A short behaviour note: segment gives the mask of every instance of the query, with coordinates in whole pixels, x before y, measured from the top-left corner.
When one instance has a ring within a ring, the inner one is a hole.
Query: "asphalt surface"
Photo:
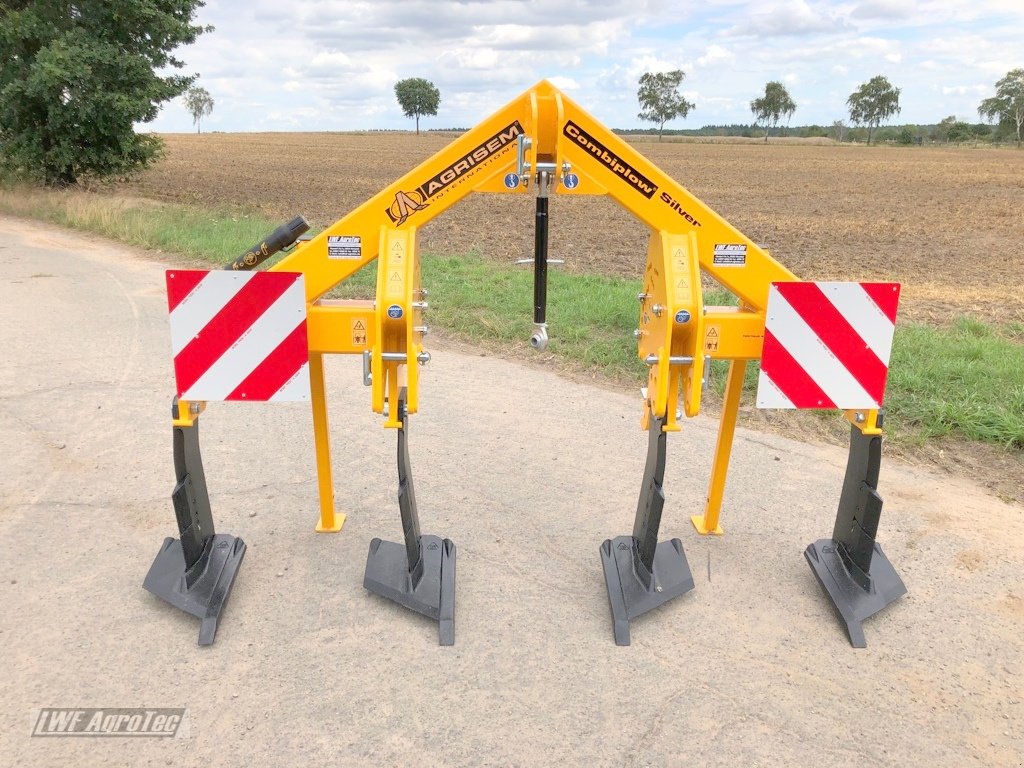
[[[362,574],[371,537],[400,540],[394,459],[395,437],[371,411],[358,359],[331,360],[328,369],[337,503],[349,518],[339,534],[314,534],[317,511],[310,414],[302,405],[211,404],[199,423],[217,530],[244,537],[249,548],[213,647],[197,647],[199,622],[144,592],[140,584],[164,537],[177,535],[169,496],[173,483],[169,407],[173,386],[162,270],[184,263],[28,222],[0,217],[0,416],[0,559],[6,566],[0,585],[0,766],[269,766],[319,765],[514,766],[836,765],[1018,766],[1024,758],[1024,514],[964,480],[886,461],[879,488],[886,502],[878,537],[910,592],[866,624],[868,649],[853,650],[801,553],[809,542],[830,535],[846,458],[843,450],[739,430],[725,503],[722,537],[700,537],[688,520],[703,504],[717,424],[701,416],[670,437],[662,538],[681,538],[697,585],[692,592],[633,623],[631,647],[615,646],[598,550],[601,540],[630,532],[646,449],[638,394],[581,384],[542,369],[442,346],[423,373],[420,412],[411,424],[411,451],[423,530],[457,542],[456,645],[438,647],[436,625],[362,589]],[[30,737],[31,722],[40,707],[187,707],[187,726],[176,739]]]

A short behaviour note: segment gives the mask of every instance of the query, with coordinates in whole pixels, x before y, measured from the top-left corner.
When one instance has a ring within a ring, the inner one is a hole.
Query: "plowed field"
[[[803,279],[892,279],[904,283],[903,316],[940,323],[960,312],[991,320],[1024,320],[1024,152],[1008,149],[912,148],[837,146],[794,143],[662,143],[643,141],[638,149]],[[257,134],[168,135],[166,158],[120,191],[162,200],[251,209],[283,220],[299,212],[321,227],[334,221],[451,141],[453,134]],[[551,258],[565,258],[565,270],[636,276],[642,271],[647,238],[644,226],[606,199],[555,197],[551,204]],[[532,200],[522,197],[475,195],[421,230],[423,253],[476,251],[488,258],[506,262],[532,254]]]

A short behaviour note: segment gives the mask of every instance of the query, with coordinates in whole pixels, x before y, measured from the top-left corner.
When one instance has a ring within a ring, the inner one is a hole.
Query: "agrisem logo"
[[[426,200],[436,195],[476,167],[486,162],[516,140],[524,132],[521,124],[517,120],[499,131],[427,181],[411,192],[398,192],[387,210],[388,215],[392,222],[399,226],[405,223],[410,215],[428,206]]]
[[[387,210],[387,213],[392,222],[399,226],[405,223],[410,215],[428,206],[423,200],[421,193],[417,190],[410,193],[400,191],[396,193],[395,198]]]
[[[647,198],[652,198],[658,187],[642,174],[632,168],[602,144],[573,122],[569,120],[563,128],[563,134],[587,151],[614,173]]]

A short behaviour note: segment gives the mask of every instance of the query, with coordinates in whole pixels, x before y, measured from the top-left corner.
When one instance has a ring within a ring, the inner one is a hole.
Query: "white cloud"
[[[564,89],[601,120],[620,128],[637,124],[636,83],[643,72],[683,69],[687,96],[699,105],[686,124],[749,122],[748,102],[772,79],[799,86],[800,121],[826,123],[844,115],[846,96],[860,83],[882,73],[901,89],[902,120],[929,122],[951,113],[972,114],[999,77],[1021,64],[1021,41],[1024,37],[1024,0],[706,0],[698,4],[646,0],[301,0],[208,0],[197,20],[217,27],[178,54],[216,99],[210,125],[222,130],[406,128],[408,123],[397,108],[392,88],[398,79],[417,75],[435,82],[442,94],[438,124],[471,126],[543,77]],[[191,119],[178,103],[167,105],[152,127],[158,130],[192,130]]]
[[[696,62],[699,66],[704,67],[725,64],[730,64],[734,62],[735,58],[734,54],[727,49],[714,43],[713,45],[708,46],[703,56],[699,57]]]
[[[771,37],[776,36],[800,36],[818,33],[841,31],[849,26],[843,15],[822,3],[810,4],[804,0],[783,0],[779,2],[769,2],[750,5],[757,9],[750,12],[745,21],[725,30],[726,35]]]
[[[970,95],[980,97],[985,97],[995,90],[992,85],[976,84],[975,85],[945,86],[941,87],[941,93],[944,95],[956,95],[963,96]]]
[[[578,90],[580,88],[580,84],[575,80],[569,77],[561,76],[554,76],[547,79],[556,87],[561,90],[566,91]]]
[[[916,0],[868,0],[857,5],[850,14],[853,19],[875,19],[888,20],[908,18],[914,14],[916,7]]]

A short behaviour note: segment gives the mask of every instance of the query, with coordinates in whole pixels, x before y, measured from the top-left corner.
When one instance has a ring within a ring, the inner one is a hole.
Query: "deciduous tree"
[[[766,84],[764,96],[755,99],[750,102],[750,107],[755,119],[755,123],[763,123],[765,127],[765,142],[767,143],[770,129],[776,127],[784,115],[789,120],[796,109],[796,104],[783,84],[777,81],[771,81]]]
[[[172,53],[178,46],[192,42],[206,29],[191,22],[202,0],[0,0],[0,163],[52,185],[70,185],[87,176],[104,177],[124,175],[150,162],[162,146],[156,137],[136,134],[133,125],[154,120],[161,104],[182,94],[193,80],[191,76],[166,73],[184,66]]]
[[[643,74],[639,81],[638,100],[642,110],[638,115],[639,119],[659,124],[659,141],[661,141],[664,123],[679,117],[686,118],[688,114],[696,106],[677,92],[686,75],[681,69],[668,72]]]
[[[1021,147],[1022,137],[1022,125],[1024,125],[1024,69],[1017,68],[1011,71],[996,83],[996,96],[983,100],[978,110],[981,117],[996,121],[1001,124],[1010,126],[1015,129],[1017,146]]]
[[[856,124],[866,126],[868,131],[867,142],[870,146],[873,131],[885,120],[900,112],[899,99],[900,89],[896,88],[883,75],[878,75],[860,86],[847,100],[851,121]]]
[[[436,116],[440,101],[440,93],[433,83],[423,78],[408,78],[397,82],[394,88],[397,99],[406,117],[415,118],[416,122],[416,133],[419,134],[419,117],[428,115]]]
[[[211,115],[214,107],[214,100],[205,88],[192,86],[188,89],[183,98],[185,106],[193,117],[197,130],[197,135],[200,131],[201,118]]]

